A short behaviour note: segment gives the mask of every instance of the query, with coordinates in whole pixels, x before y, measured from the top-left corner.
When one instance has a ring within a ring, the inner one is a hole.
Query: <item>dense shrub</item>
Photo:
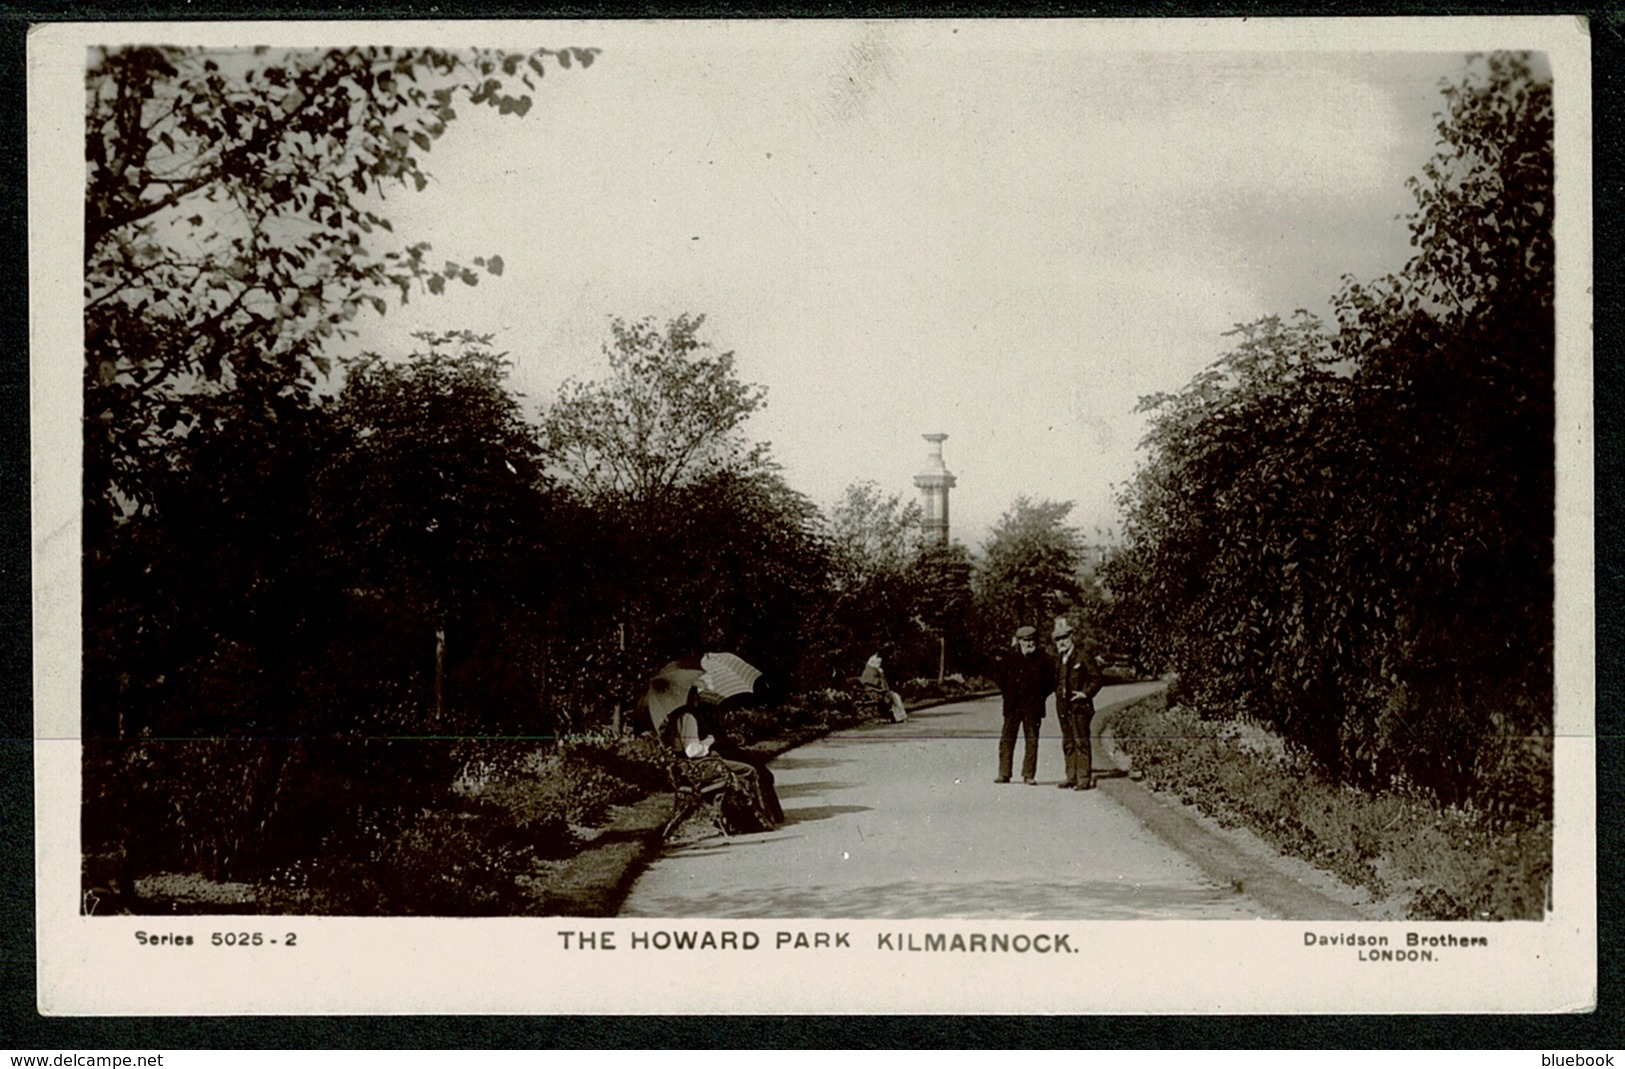
[[[767,706],[747,705],[720,709],[717,718],[717,729],[735,745],[747,747],[770,740],[779,743],[805,740],[828,731],[861,723],[870,717],[871,704],[867,695],[843,688],[828,688]]]
[[[948,700],[962,696],[997,689],[996,684],[982,676],[965,677],[961,675],[949,675],[940,682],[931,678],[914,678],[901,681],[896,688],[907,702]]]
[[[465,744],[460,751],[466,756],[452,789],[462,799],[493,810],[545,856],[562,856],[573,847],[572,829],[597,827],[607,819],[611,806],[629,802],[666,786],[664,751],[651,739],[613,739],[601,737],[569,739],[555,746],[541,747],[534,743],[488,742]]]
[[[590,737],[567,740],[559,750],[571,759],[585,763],[629,785],[645,790],[662,790],[668,783],[666,772],[669,755],[664,747],[651,733],[630,737]]]
[[[205,739],[177,741],[145,741],[131,745],[87,742],[85,773],[86,806],[83,811],[83,840],[87,854],[119,849],[131,860],[135,877],[166,869],[198,872],[214,880],[251,874],[276,857],[276,834],[284,830],[281,815],[290,800],[280,791],[282,774],[300,758],[288,744],[258,739]]]
[[[243,738],[86,742],[82,842],[87,857],[117,856],[124,885],[158,872],[193,872],[214,880],[265,878],[304,863],[305,871],[326,870],[335,857],[369,859],[397,827],[403,815],[445,798],[452,766],[444,743],[408,740],[306,740]]]
[[[432,915],[497,915],[515,912],[521,893],[515,879],[525,868],[532,851],[511,841],[506,828],[476,812],[453,810],[425,810],[403,828],[401,835],[381,859],[378,880],[382,894],[381,910],[389,914]]]
[[[1554,364],[1551,81],[1538,58],[1500,54],[1475,58],[1457,84],[1446,87],[1434,158],[1410,184],[1417,206],[1409,218],[1414,256],[1401,272],[1366,285],[1349,280],[1335,300],[1335,330],[1302,312],[1286,322],[1274,316],[1236,328],[1234,347],[1177,393],[1146,397],[1148,458],[1123,494],[1125,544],[1107,565],[1116,630],[1137,656],[1182,675],[1179,699],[1215,713],[1260,719],[1298,746],[1326,777],[1372,790],[1411,789],[1520,821],[1550,818],[1553,624]]]

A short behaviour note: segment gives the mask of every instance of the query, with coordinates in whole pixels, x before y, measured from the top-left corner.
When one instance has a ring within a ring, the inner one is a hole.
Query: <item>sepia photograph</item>
[[[656,1012],[705,1004],[714,1012],[1581,1011],[1596,1002],[1591,580],[1590,77],[1583,23],[1557,18],[1194,23],[985,20],[52,26],[30,41],[36,668],[42,1012]],[[92,959],[131,979],[114,986],[81,971]],[[548,981],[501,986],[542,961]]]

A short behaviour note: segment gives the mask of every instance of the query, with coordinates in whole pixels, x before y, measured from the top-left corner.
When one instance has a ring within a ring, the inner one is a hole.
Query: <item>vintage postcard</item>
[[[1354,20],[1017,20],[70,24],[38,27],[28,50],[39,1011],[47,1015],[503,1013],[1573,1013],[1595,1008],[1597,985],[1592,494],[1591,103],[1588,25],[1572,17]]]

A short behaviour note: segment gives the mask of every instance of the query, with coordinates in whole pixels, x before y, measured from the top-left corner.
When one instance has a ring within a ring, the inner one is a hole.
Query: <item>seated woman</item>
[[[695,736],[711,739],[709,752],[728,762],[747,765],[755,772],[758,793],[764,810],[775,825],[784,823],[785,818],[776,790],[775,781],[766,759],[741,747],[715,727],[709,712],[710,707],[701,702],[696,691],[691,691],[690,703],[681,711],[693,717]]]
[[[743,815],[762,830],[772,830],[783,817],[775,796],[770,803],[757,767],[747,762],[724,757],[715,751],[716,739],[714,734],[703,731],[698,688],[689,691],[687,704],[669,717],[663,729],[667,743],[678,755],[678,774],[697,789],[701,790],[720,782],[728,795],[724,802],[733,816]]]
[[[859,678],[859,682],[874,710],[874,715],[878,718],[900,722],[908,718],[900,695],[890,689],[882,667],[882,656],[878,652],[869,658]]]

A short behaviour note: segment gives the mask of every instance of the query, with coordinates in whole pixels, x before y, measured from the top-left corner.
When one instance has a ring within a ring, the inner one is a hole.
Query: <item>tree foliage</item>
[[[438,293],[449,279],[476,285],[482,271],[500,275],[504,261],[494,254],[435,265],[428,243],[395,236],[383,206],[389,192],[426,187],[425,157],[466,103],[521,116],[547,63],[591,62],[595,49],[538,50],[528,55],[408,48],[221,51],[137,46],[93,55],[87,77],[85,268],[86,505],[111,517],[148,504],[147,483],[171,443],[217,413],[213,399],[232,390],[268,395],[307,391],[331,370],[328,342],[364,309],[382,313],[389,298],[405,301],[419,287]]]
[[[175,820],[206,871],[218,875],[316,850],[324,834],[346,835],[422,806],[446,790],[456,766],[453,748],[422,737],[546,734],[546,612],[558,593],[556,561],[575,556],[541,467],[538,444],[505,380],[506,361],[477,336],[425,336],[425,349],[396,362],[369,355],[354,362],[339,395],[314,404],[287,396],[273,419],[255,403],[227,422],[207,424],[178,443],[175,465],[152,482],[152,509],[114,528],[99,566],[87,566],[87,599],[99,607],[86,617],[85,721],[90,750],[86,789],[100,797],[114,766],[136,778],[122,788],[133,813],[107,819],[94,834],[169,837]],[[234,809],[219,799],[223,776],[243,804]],[[147,865],[168,855],[142,838],[147,853]],[[445,638],[443,663],[437,663],[437,630]]]
[[[1084,545],[1080,531],[1066,522],[1074,503],[1067,501],[1033,500],[1023,495],[1002,515],[985,544],[975,579],[978,633],[982,647],[990,652],[1005,649],[1015,628],[1024,625],[1039,626],[1079,605],[1084,589],[1080,574],[1084,561]]]
[[[370,353],[352,363],[333,412],[347,447],[323,467],[321,487],[325,506],[335,511],[322,517],[325,527],[346,533],[342,544],[333,547],[353,568],[351,581],[362,596],[380,592],[431,617],[450,611],[460,598],[516,593],[543,538],[546,504],[542,457],[535,433],[506,383],[510,365],[506,355],[492,352],[489,337],[458,333],[418,336],[426,347],[397,362]]]
[[[766,452],[744,440],[742,426],[765,403],[765,389],[738,380],[733,352],[719,352],[698,338],[705,316],[682,315],[659,327],[652,318],[630,323],[618,318],[611,323],[612,342],[604,347],[610,374],[605,380],[566,382],[544,421],[549,451],[572,480],[594,501],[623,501],[645,509],[668,500],[680,486],[711,474],[759,464]]]
[[[486,689],[461,696],[474,725],[529,706],[496,697],[507,660],[473,642],[498,606],[510,613],[542,553],[517,553],[516,522],[537,533],[534,440],[512,426],[491,361],[426,357],[407,369],[363,361],[336,402],[326,388],[342,382],[331,351],[356,315],[504,270],[497,254],[435,264],[427,244],[392,232],[387,196],[427,186],[426,154],[467,105],[523,116],[546,65],[590,64],[595,50],[539,50],[528,55],[430,49],[241,50],[140,47],[93,52],[87,71],[84,281],[84,705],[87,799],[119,798],[136,816],[111,816],[86,832],[139,847],[123,830],[190,836],[189,856],[209,855],[211,872],[242,863],[246,850],[294,849],[288,830],[360,825],[363,813],[425,797],[445,769],[426,759],[404,762],[383,736],[421,731],[434,622],[456,616],[464,679]],[[115,766],[128,778],[118,793],[107,788]],[[147,865],[171,857],[148,841]],[[241,803],[222,810],[210,791]],[[380,788],[390,799],[354,800]]]
[[[574,606],[572,641],[579,654],[586,699],[632,702],[649,674],[666,659],[725,648],[778,671],[780,685],[795,670],[802,626],[796,615],[822,587],[826,562],[814,507],[784,482],[764,443],[751,442],[744,430],[749,417],[765,404],[765,389],[739,380],[732,352],[720,352],[700,337],[704,316],[682,315],[660,326],[653,319],[612,321],[604,379],[566,382],[544,415],[542,438],[551,467],[575,497],[588,537],[582,567],[589,596]]]
[[[921,627],[915,620],[920,580],[914,569],[922,547],[921,508],[918,502],[905,502],[900,494],[887,494],[873,481],[849,484],[827,516],[831,558],[826,634],[831,671],[837,680],[856,675],[870,653],[896,654]]]
[[[340,446],[326,408],[292,395],[253,400],[234,395],[221,399],[221,418],[201,425],[176,443],[165,464],[154,468],[147,478],[148,514],[99,529],[100,538],[86,540],[83,571],[84,719],[89,738],[284,730],[295,703],[285,685],[295,671],[282,658],[322,640],[318,573],[323,565],[318,546],[325,539],[314,519],[312,489],[328,452]]]
[[[936,672],[921,673],[941,675],[946,672],[970,673],[983,671],[989,662],[976,644],[974,627],[975,599],[974,586],[975,562],[969,550],[957,540],[945,543],[927,538],[914,563],[917,585],[914,620],[921,628],[938,639]]]
[[[975,670],[981,664],[970,633],[974,563],[968,549],[956,542],[941,543],[922,526],[922,505],[867,481],[849,485],[828,514],[827,527],[831,548],[825,622],[821,632],[825,676],[838,681],[854,676],[869,654],[881,651],[894,677],[936,677],[945,671]]]
[[[893,586],[906,573],[922,547],[920,503],[904,501],[900,494],[886,494],[878,484],[868,481],[849,485],[830,513],[829,527],[835,565],[830,579],[836,589],[867,600],[883,594],[888,585]]]
[[[678,578],[654,632],[675,643],[670,648],[676,653],[705,650],[737,651],[770,676],[765,687],[782,695],[805,677],[807,649],[813,645],[818,611],[826,589],[830,563],[816,505],[791,487],[772,465],[721,470],[692,484],[666,533],[670,536],[671,575]]]
[[[1150,658],[1179,671],[1189,697],[1271,722],[1336,778],[1372,787],[1418,785],[1451,802],[1472,800],[1528,815],[1550,805],[1554,356],[1550,84],[1523,56],[1476,57],[1459,83],[1446,88],[1437,155],[1411,187],[1418,205],[1409,218],[1415,253],[1402,272],[1366,285],[1349,280],[1336,300],[1336,331],[1301,313],[1286,323],[1275,316],[1238,328],[1236,346],[1177,394],[1148,397],[1147,459],[1124,494],[1126,543],[1107,571],[1122,623]]]
[[[1176,395],[1158,394],[1143,400],[1140,408],[1157,413],[1143,445],[1154,459],[1142,467],[1126,495],[1125,551],[1114,563],[1112,575],[1141,610],[1127,621],[1145,659],[1167,664],[1195,661],[1270,679],[1280,659],[1300,656],[1300,643],[1325,625],[1323,591],[1309,583],[1320,573],[1320,549],[1340,532],[1334,510],[1343,499],[1336,477],[1348,482],[1350,457],[1336,428],[1349,429],[1348,409],[1337,397],[1349,384],[1329,370],[1335,356],[1319,323],[1305,314],[1286,324],[1274,317],[1236,329],[1239,344]],[[1154,605],[1179,606],[1180,626],[1163,627]]]
[[[571,550],[554,526],[555,512],[535,433],[507,384],[507,356],[491,351],[488,337],[459,333],[418,336],[425,348],[397,361],[369,354],[353,362],[333,412],[345,447],[331,455],[319,474],[323,529],[335,540],[326,553],[353,617],[376,617],[376,627],[398,635],[393,662],[400,678],[435,679],[433,703],[421,683],[410,706],[420,726],[443,714],[460,726],[491,730],[541,726],[542,667],[532,643],[539,629],[536,623],[555,594],[553,578],[557,560]],[[451,694],[442,694],[444,669],[450,669]],[[437,665],[436,646],[442,646],[450,665]]]

